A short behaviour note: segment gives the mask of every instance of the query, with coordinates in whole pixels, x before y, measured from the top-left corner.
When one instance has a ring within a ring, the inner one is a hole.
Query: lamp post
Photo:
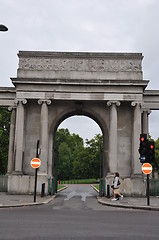
[[[8,31],[8,29],[5,25],[1,24],[0,25],[0,31]]]

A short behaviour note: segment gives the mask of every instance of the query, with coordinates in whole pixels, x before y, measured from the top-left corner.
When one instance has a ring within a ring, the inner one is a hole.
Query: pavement
[[[149,201],[149,206],[147,203],[147,198],[145,197],[125,197],[121,200],[116,201],[112,201],[112,198],[102,197],[97,197],[98,203],[112,207],[136,209],[147,210],[159,211],[159,195],[158,197],[150,196]],[[31,206],[47,204],[51,201],[56,197],[56,195],[52,196],[46,196],[42,197],[38,195],[36,197],[36,202],[34,202],[34,196],[32,195],[12,195],[5,192],[0,192],[0,208],[4,208],[17,207]]]
[[[15,195],[9,194],[6,192],[0,192],[0,208],[4,208],[17,207],[31,206],[47,204],[54,199],[56,195],[52,196],[46,196],[42,197],[38,195],[36,197],[36,202],[34,202],[34,195]]]
[[[147,197],[125,197],[121,200],[116,201],[112,201],[112,198],[102,197],[97,197],[99,203],[105,205],[113,207],[127,208],[132,209],[148,210],[159,211],[159,196],[153,197],[155,196],[150,196],[149,199],[149,204],[148,206],[148,201]]]

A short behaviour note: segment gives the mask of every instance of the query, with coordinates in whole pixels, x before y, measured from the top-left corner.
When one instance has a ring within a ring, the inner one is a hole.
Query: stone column
[[[14,169],[14,149],[15,135],[15,131],[16,115],[16,108],[14,107],[9,107],[8,110],[11,111],[10,125],[10,129],[9,144],[8,159],[8,174],[12,173]]]
[[[141,130],[141,112],[140,103],[132,102],[131,104],[134,108],[133,126],[132,139],[132,175],[141,174],[141,164],[139,160],[139,151],[138,153],[139,146],[139,141]]]
[[[51,103],[51,100],[38,100],[38,104],[41,104],[41,120],[40,137],[40,156],[39,156],[41,161],[40,172],[47,174],[48,158],[48,141],[49,137],[48,128],[48,105],[52,104]]]
[[[142,120],[142,132],[143,134],[147,134],[147,137],[149,132],[148,121],[148,115],[152,112],[150,110],[146,109],[144,111],[143,109]]]
[[[15,173],[18,174],[22,174],[22,167],[23,155],[23,151],[24,133],[24,104],[28,103],[26,99],[19,99],[15,102],[17,103],[16,122],[16,128],[15,145],[15,150],[16,148],[15,157]]]
[[[117,110],[116,106],[120,106],[120,102],[118,101],[108,101],[107,104],[107,106],[110,106],[110,115],[109,132],[109,148],[108,152],[109,170],[110,174],[112,174],[117,171]]]

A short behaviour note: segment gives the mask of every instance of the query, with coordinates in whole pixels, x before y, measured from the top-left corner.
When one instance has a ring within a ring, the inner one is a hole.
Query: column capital
[[[45,104],[49,105],[51,104],[51,100],[47,99],[39,99],[38,102],[39,106],[40,105],[44,103],[47,103]]]
[[[9,110],[10,112],[18,107],[14,106],[9,106],[8,108],[8,112]]]
[[[121,104],[121,102],[119,101],[108,101],[107,104],[108,107],[114,104],[117,106],[120,106]]]
[[[142,108],[142,113],[147,113],[148,115],[151,114],[152,111],[150,109],[146,109]]]
[[[22,104],[26,104],[27,103],[27,99],[16,99],[15,102],[15,104],[17,104],[21,102]]]
[[[135,102],[131,102],[131,106],[134,107],[138,105],[141,107],[141,102],[137,102],[133,101]]]

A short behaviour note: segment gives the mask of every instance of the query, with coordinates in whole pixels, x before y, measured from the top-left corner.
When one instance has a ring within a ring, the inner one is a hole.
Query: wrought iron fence
[[[8,176],[6,175],[0,175],[0,192],[7,192],[8,188],[7,185],[8,187]]]
[[[150,179],[150,195],[153,196],[159,196],[159,179]]]

